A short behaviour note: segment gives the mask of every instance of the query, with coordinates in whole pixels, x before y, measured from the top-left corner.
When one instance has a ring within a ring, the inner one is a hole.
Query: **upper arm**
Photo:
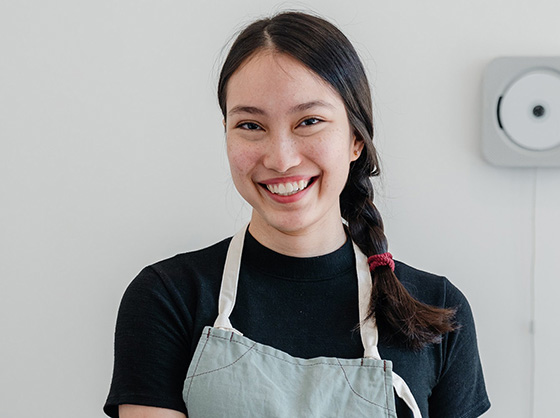
[[[189,345],[188,313],[177,300],[176,291],[169,288],[170,284],[164,283],[162,279],[152,268],[143,270],[129,286],[123,297],[119,311],[115,336],[115,356],[113,378],[109,395],[104,409],[107,414],[113,417],[117,416],[117,406],[122,404],[145,405],[179,411],[186,415],[186,408],[182,396],[183,385],[190,359]],[[135,414],[140,417],[146,416]]]
[[[119,405],[119,417],[122,418],[186,418],[185,414],[181,412],[169,409],[138,405],[125,404],[123,405]]]
[[[430,416],[439,417],[478,417],[490,407],[486,391],[482,368],[479,354],[474,320],[468,301],[460,291],[447,281],[447,307],[457,307],[456,321],[458,328],[445,336],[442,342],[442,352],[443,360],[442,367],[438,381],[432,392],[429,400]]]

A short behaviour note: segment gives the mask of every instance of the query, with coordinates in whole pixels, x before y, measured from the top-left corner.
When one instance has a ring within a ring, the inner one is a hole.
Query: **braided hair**
[[[267,49],[292,56],[313,71],[333,87],[340,95],[345,105],[348,117],[357,139],[365,144],[358,159],[350,164],[349,176],[340,197],[341,214],[348,224],[348,231],[351,238],[364,254],[370,256],[387,252],[388,245],[381,216],[373,202],[374,192],[370,177],[380,174],[377,152],[373,144],[373,115],[370,88],[363,66],[353,46],[343,33],[332,24],[319,17],[301,12],[284,12],[272,17],[255,21],[243,30],[234,41],[220,73],[218,88],[218,100],[222,113],[226,118],[226,90],[229,79],[244,61],[258,52]],[[372,273],[373,288],[369,311],[369,318],[375,318],[383,336],[401,341],[410,348],[419,349],[427,344],[439,342],[442,335],[454,329],[453,318],[456,311],[426,305],[413,298],[397,278],[389,266],[379,266]]]

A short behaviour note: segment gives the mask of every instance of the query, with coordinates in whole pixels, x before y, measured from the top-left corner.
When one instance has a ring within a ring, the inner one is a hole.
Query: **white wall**
[[[143,266],[176,253],[205,246],[233,233],[247,218],[247,213],[229,178],[220,116],[214,93],[220,50],[235,29],[257,16],[286,6],[312,8],[335,21],[354,41],[370,71],[376,103],[377,138],[385,169],[378,196],[394,255],[412,265],[448,276],[469,297],[477,322],[480,348],[493,407],[487,417],[527,418],[532,416],[532,375],[536,377],[535,417],[553,417],[558,384],[560,342],[557,331],[560,259],[557,238],[560,234],[560,169],[495,169],[480,158],[481,71],[493,57],[508,55],[560,55],[559,2],[552,0],[389,1],[369,0],[350,2],[316,0],[306,4],[269,1],[147,1],[5,0],[0,5],[0,414],[7,417],[100,417],[111,377],[113,330],[119,300],[127,284]],[[536,332],[534,340],[529,330],[534,311]]]

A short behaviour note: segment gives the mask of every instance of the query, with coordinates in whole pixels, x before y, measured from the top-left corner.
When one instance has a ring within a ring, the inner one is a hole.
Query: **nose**
[[[264,144],[265,147],[263,160],[263,164],[266,168],[280,173],[284,173],[297,166],[301,163],[302,159],[297,140],[288,132],[271,132]]]

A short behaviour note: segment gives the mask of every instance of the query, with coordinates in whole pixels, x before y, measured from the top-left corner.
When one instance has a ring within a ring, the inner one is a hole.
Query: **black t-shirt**
[[[179,255],[145,268],[128,287],[120,304],[115,335],[115,360],[112,384],[104,410],[110,417],[118,417],[118,404],[146,405],[172,409],[187,413],[182,397],[182,390],[187,370],[204,327],[213,324],[217,316],[218,297],[229,238],[208,248]],[[247,233],[244,246],[236,303],[231,318],[232,325],[250,339],[283,351],[295,357],[306,358],[325,356],[344,358],[360,358],[364,354],[358,328],[358,290],[354,254],[350,241],[333,253],[317,257],[297,258],[279,254],[263,246]],[[468,418],[479,416],[489,408],[478,351],[474,323],[469,305],[463,294],[445,278],[414,269],[400,262],[396,262],[395,274],[411,294],[420,301],[438,307],[457,308],[456,320],[459,329],[444,336],[440,344],[430,345],[419,351],[413,351],[395,343],[390,345],[381,341],[378,348],[382,358],[393,361],[393,368],[408,384],[420,408],[423,417]],[[396,398],[398,418],[413,417],[401,400]]]

